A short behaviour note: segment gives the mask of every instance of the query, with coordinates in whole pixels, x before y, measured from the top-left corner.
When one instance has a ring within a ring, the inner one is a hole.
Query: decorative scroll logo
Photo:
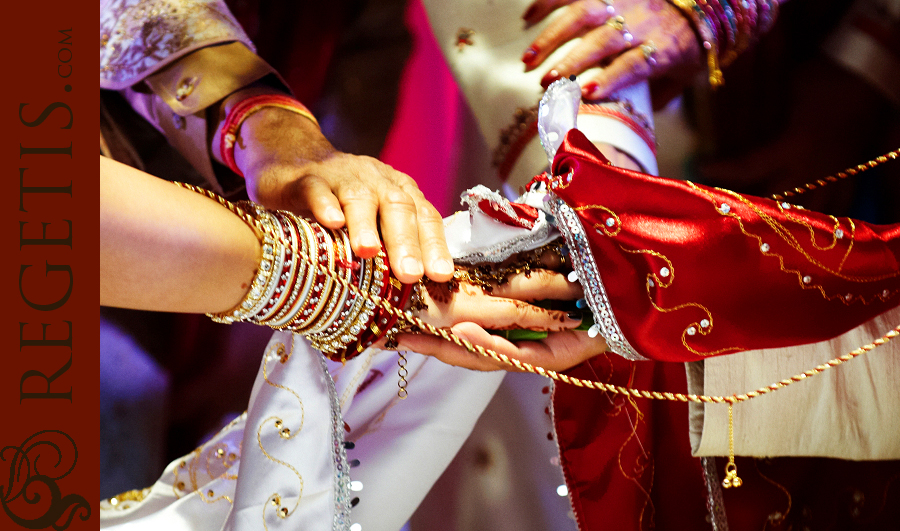
[[[76,515],[83,521],[87,521],[91,514],[91,506],[82,496],[74,494],[63,495],[57,483],[74,469],[78,456],[74,440],[67,434],[57,430],[42,430],[30,436],[19,446],[7,446],[0,450],[0,462],[9,464],[8,482],[0,485],[0,503],[8,516],[23,529],[42,529],[52,527],[58,531],[67,529]]]

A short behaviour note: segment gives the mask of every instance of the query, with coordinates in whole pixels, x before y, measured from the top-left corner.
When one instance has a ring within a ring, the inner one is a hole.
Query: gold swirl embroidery
[[[649,514],[651,523],[655,510],[650,493],[652,488],[655,471],[653,457],[646,451],[637,434],[637,426],[644,419],[644,415],[633,398],[629,396],[625,399],[634,409],[636,413],[636,419],[632,426],[631,432],[620,448],[617,456],[618,466],[624,477],[635,484],[640,492],[644,495],[644,502],[641,508],[639,520],[639,529],[643,529],[645,514]],[[623,455],[628,445],[633,439],[640,449],[634,458],[633,467],[633,475],[629,475],[623,466]],[[640,477],[649,472],[648,483],[650,490],[644,488],[640,481]],[[626,408],[625,415],[630,417]],[[641,462],[643,458],[645,462]]]
[[[852,249],[855,243],[855,222],[851,219],[848,218],[848,222],[850,226],[851,232],[850,239],[850,243],[847,250],[844,255],[838,267],[838,271],[842,271],[844,264],[849,256]]]
[[[817,250],[825,251],[833,249],[836,245],[839,239],[835,233],[840,227],[840,220],[832,215],[826,216],[834,222],[831,234],[831,243],[821,247],[816,240],[816,232],[814,227],[801,218],[792,216],[788,208],[785,208],[786,202],[780,202],[775,204],[780,212],[784,215],[786,219],[804,227],[809,232],[810,240],[810,244]]]
[[[655,508],[650,495],[655,469],[652,455],[647,452],[637,432],[638,425],[645,420],[645,416],[632,396],[617,397],[607,394],[606,398],[611,406],[611,410],[603,412],[610,419],[624,414],[631,428],[631,432],[618,450],[616,459],[618,468],[623,477],[634,484],[644,496],[644,502],[641,508],[638,529],[643,529],[644,518],[649,509],[651,527]],[[610,382],[616,372],[607,351],[595,357],[595,361],[604,360],[603,377],[597,372],[598,367],[594,361],[587,366],[593,374],[596,381]],[[633,470],[632,474],[627,473],[623,461],[626,448],[632,440],[638,446],[639,450],[636,455],[633,467],[627,467]],[[628,386],[633,385],[637,366],[633,363],[629,365],[630,372],[627,381]],[[648,469],[650,473],[649,485],[650,490],[645,489],[639,479]],[[635,421],[631,418],[628,405],[635,410]],[[640,459],[645,459],[647,463],[642,463]]]
[[[597,232],[601,232],[607,236],[612,237],[617,236],[621,230],[621,223],[620,219],[616,213],[607,207],[600,205],[592,204],[572,208],[574,211],[579,212],[596,209],[604,212],[608,215],[607,224],[609,220],[614,220],[614,224],[612,226],[608,225],[594,224],[594,228]]]
[[[819,246],[816,240],[815,228],[804,220],[798,217],[792,216],[786,207],[783,206],[788,204],[780,201],[777,205],[785,218],[798,224],[807,229],[810,235],[810,243],[816,249],[822,251],[827,251],[833,249],[837,244],[838,240],[843,238],[838,238],[838,231],[843,230],[839,219],[833,216],[827,216],[835,222],[831,232],[832,241],[830,245],[824,246]],[[852,219],[846,218],[850,228],[849,245],[845,252],[839,265],[836,271],[842,271],[844,265],[852,250],[855,243],[855,223]]]
[[[715,188],[719,191],[730,195],[753,210],[766,224],[770,226],[781,239],[804,257],[813,265],[841,279],[853,282],[873,282],[893,278],[900,275],[900,271],[894,273],[871,278],[866,278],[843,275],[837,270],[832,270],[809,255],[800,245],[789,231],[781,224],[760,210],[748,200],[739,194],[730,190]],[[779,262],[779,267],[782,272],[796,275],[799,286],[803,289],[817,289],[825,300],[829,301],[838,299],[845,304],[849,304],[851,300],[858,300],[863,304],[867,304],[876,298],[884,300],[890,297],[891,293],[877,295],[868,300],[862,295],[848,296],[841,294],[829,296],[821,284],[808,284],[803,281],[804,275],[798,270],[786,268],[783,256],[774,252],[765,252],[764,255],[776,257]],[[756,239],[760,248],[764,242],[762,237],[747,231],[743,224],[743,220],[732,211],[724,212],[720,209],[716,199],[710,192],[697,186],[690,181],[686,181],[688,185],[708,196],[716,212],[723,216],[735,219],[741,231],[745,236]],[[847,256],[846,255],[840,265],[841,269]],[[852,231],[855,236],[855,225],[852,225]]]
[[[266,512],[270,504],[276,508],[276,515],[282,519],[291,516],[297,508],[303,492],[304,482],[302,475],[294,466],[273,456],[267,451],[262,442],[262,429],[271,421],[274,428],[278,431],[281,438],[285,440],[293,439],[303,428],[305,421],[305,410],[302,400],[297,392],[281,384],[269,380],[268,363],[276,358],[281,364],[285,364],[293,354],[293,343],[289,353],[284,344],[279,342],[268,349],[265,355],[263,365],[263,376],[266,383],[271,386],[291,393],[297,400],[300,407],[300,420],[299,425],[294,432],[285,425],[283,419],[276,416],[271,416],[263,420],[257,428],[257,442],[260,450],[266,458],[273,462],[289,469],[298,477],[299,489],[294,507],[290,509],[282,505],[282,498],[277,492],[269,496],[268,503],[263,503],[262,516],[263,526],[267,531]],[[274,355],[271,351],[274,346]]]
[[[653,279],[662,288],[669,288],[674,281],[675,269],[671,261],[660,253],[650,250],[632,250],[620,245],[622,251],[633,254],[648,254],[665,261],[668,274],[664,277],[665,281],[660,279],[656,272],[652,272],[647,275],[645,286],[650,303],[658,312],[667,313],[691,307],[698,308],[704,312],[709,323],[706,327],[701,326],[699,322],[692,322],[683,330],[681,338],[683,346],[693,354],[701,356],[710,356],[728,353],[734,353],[746,350],[739,347],[726,347],[710,352],[702,352],[695,349],[687,343],[687,339],[690,335],[688,331],[692,328],[704,336],[710,334],[713,328],[713,318],[711,312],[700,303],[690,302],[680,304],[671,308],[664,308],[657,305],[650,291]]]
[[[224,441],[211,446],[203,445],[195,449],[187,458],[182,460],[174,471],[175,479],[173,483],[173,492],[179,500],[184,493],[196,493],[203,502],[213,503],[223,500],[233,503],[232,498],[226,494],[216,496],[214,491],[210,490],[204,492],[201,488],[218,479],[237,481],[238,475],[227,473],[237,459],[237,454],[232,452],[225,455],[230,446]],[[179,477],[182,468],[187,472],[190,489]],[[203,469],[208,479],[200,480],[198,476],[201,461],[205,465]],[[214,466],[220,460],[221,472],[214,470]],[[232,421],[225,429],[233,426]],[[234,456],[233,460],[230,456]]]

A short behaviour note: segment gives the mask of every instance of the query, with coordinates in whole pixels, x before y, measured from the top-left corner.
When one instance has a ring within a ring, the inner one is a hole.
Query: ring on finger
[[[655,66],[657,62],[655,55],[658,50],[657,45],[651,40],[649,40],[644,43],[642,43],[639,47],[644,57],[648,64]]]
[[[611,18],[605,23],[612,27],[621,33],[623,38],[626,43],[626,46],[630,47],[633,41],[633,37],[626,24],[625,19],[622,15],[618,15]]]

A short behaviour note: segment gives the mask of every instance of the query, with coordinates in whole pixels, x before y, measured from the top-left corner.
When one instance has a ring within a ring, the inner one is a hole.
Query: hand
[[[416,282],[423,274],[436,281],[447,281],[452,277],[453,265],[445,240],[441,215],[425,198],[413,179],[373,158],[342,153],[334,149],[311,120],[295,113],[272,106],[250,115],[242,124],[235,147],[235,163],[245,176],[249,197],[269,208],[290,210],[297,213],[310,215],[323,225],[335,229],[347,224],[353,250],[359,257],[373,257],[380,249],[379,224],[394,275],[404,283]],[[239,100],[267,89],[247,89],[229,97],[222,105],[225,110]],[[218,140],[213,138],[214,155],[218,153]]]
[[[604,351],[606,347],[604,340],[590,338],[586,332],[573,330],[582,323],[582,313],[547,310],[524,302],[539,300],[575,300],[584,294],[579,284],[569,282],[564,274],[538,269],[527,275],[523,273],[512,276],[507,283],[494,287],[490,296],[468,282],[460,282],[458,291],[453,291],[445,284],[429,284],[425,296],[428,309],[420,318],[437,327],[450,327],[451,332],[473,343],[520,360],[554,370],[561,370],[571,367]],[[435,356],[446,363],[477,370],[516,370],[514,367],[466,350],[438,337],[424,334],[402,334],[397,337],[401,348]],[[525,341],[513,342],[487,332],[493,330],[528,329],[548,332],[547,338],[538,341]]]
[[[601,99],[620,89],[651,78],[658,81],[655,92],[664,92],[667,99],[677,94],[695,73],[702,70],[700,48],[695,34],[687,19],[674,6],[663,0],[535,0],[522,17],[530,25],[537,23],[559,8],[565,6],[565,11],[548,25],[532,43],[523,56],[527,72],[539,67],[553,51],[574,38],[583,38],[560,61],[552,66],[541,81],[545,89],[551,82],[564,76],[577,75],[593,67],[602,66],[602,71],[583,82],[583,97],[588,100]]]

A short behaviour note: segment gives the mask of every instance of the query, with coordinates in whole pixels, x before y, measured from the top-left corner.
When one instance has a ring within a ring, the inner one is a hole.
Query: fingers
[[[283,208],[299,213],[307,209],[315,220],[324,226],[333,229],[338,229],[344,226],[346,220],[341,208],[340,200],[332,193],[331,188],[327,182],[318,176],[309,176],[293,180],[283,188],[281,194],[282,198],[276,202],[283,204]]]
[[[692,74],[702,66],[696,37],[686,18],[670,3],[660,0],[644,0],[637,2],[622,0],[578,0],[570,4],[546,27],[525,52],[522,59],[527,71],[535,69],[563,44],[579,37],[584,38],[551,67],[541,81],[545,88],[554,81],[563,77],[580,74],[592,67],[614,65],[614,69],[598,77],[593,85],[585,87],[592,98],[603,98],[618,89],[651,77],[656,78],[669,72],[682,69]],[[559,7],[564,3],[548,1],[534,3],[534,18]],[[625,62],[617,64],[626,55]]]
[[[499,330],[526,329],[537,331],[554,331],[575,328],[582,324],[583,316],[579,311],[569,312],[544,309],[520,300],[486,295],[481,289],[466,283],[460,283],[457,291],[451,291],[447,285],[443,284],[428,283],[424,294],[428,308],[420,317],[428,323],[438,327],[446,327],[461,322],[473,322],[487,329]]]
[[[463,348],[436,336],[421,334],[402,334],[397,337],[399,348],[433,356],[445,363],[478,371],[515,370],[499,362],[476,353],[472,353]],[[501,350],[509,351],[516,349],[510,342],[497,336],[492,335],[473,323],[461,323],[450,330],[456,335],[473,343],[494,351]]]
[[[654,57],[649,52],[649,44],[630,49],[616,58],[583,86],[582,93],[584,99],[589,100],[603,99],[618,90],[631,85],[641,80],[649,78],[653,73],[653,66],[649,59]]]
[[[582,40],[545,75],[541,82],[545,87],[557,79],[571,75],[577,75],[606,61],[608,57],[613,57],[630,47],[631,43],[624,39],[624,32],[609,24],[605,24],[600,27],[592,30],[586,34]]]
[[[451,332],[458,337],[512,359],[557,372],[568,369],[601,353],[607,349],[606,343],[600,338],[590,338],[586,332],[574,331],[566,331],[551,333],[546,339],[539,341],[525,341],[513,343],[497,336],[492,335],[473,323],[460,323],[452,328]],[[471,369],[484,371],[499,370],[519,371],[516,365],[497,360],[465,349],[435,336],[403,334],[397,338],[402,348],[433,356],[446,363]]]
[[[550,23],[532,43],[523,56],[523,61],[526,65],[526,71],[532,70],[538,66],[553,52],[560,46],[572,39],[580,36],[592,28],[596,28],[606,22],[610,16],[604,3],[599,0],[582,0],[572,4],[558,17]]]
[[[570,4],[578,0],[535,0],[526,10],[521,16],[528,26],[534,25],[542,20],[553,11],[560,7]]]
[[[411,197],[400,189],[383,187],[378,196],[379,204],[380,222],[385,246],[390,262],[392,270],[397,279],[405,283],[412,283],[421,278],[424,273],[421,249],[419,245],[419,236],[416,204]]]
[[[540,269],[531,271],[529,275],[521,274],[515,275],[509,278],[508,282],[495,287],[491,293],[492,296],[528,301],[545,300],[574,300],[583,297],[583,290],[580,284],[576,282],[569,282],[566,275],[546,270]]]
[[[416,207],[416,217],[418,225],[418,235],[425,275],[436,282],[447,282],[452,278],[454,270],[454,264],[446,242],[442,217],[437,210],[424,196],[412,179],[400,173],[411,184],[401,185],[402,189],[411,196]]]

